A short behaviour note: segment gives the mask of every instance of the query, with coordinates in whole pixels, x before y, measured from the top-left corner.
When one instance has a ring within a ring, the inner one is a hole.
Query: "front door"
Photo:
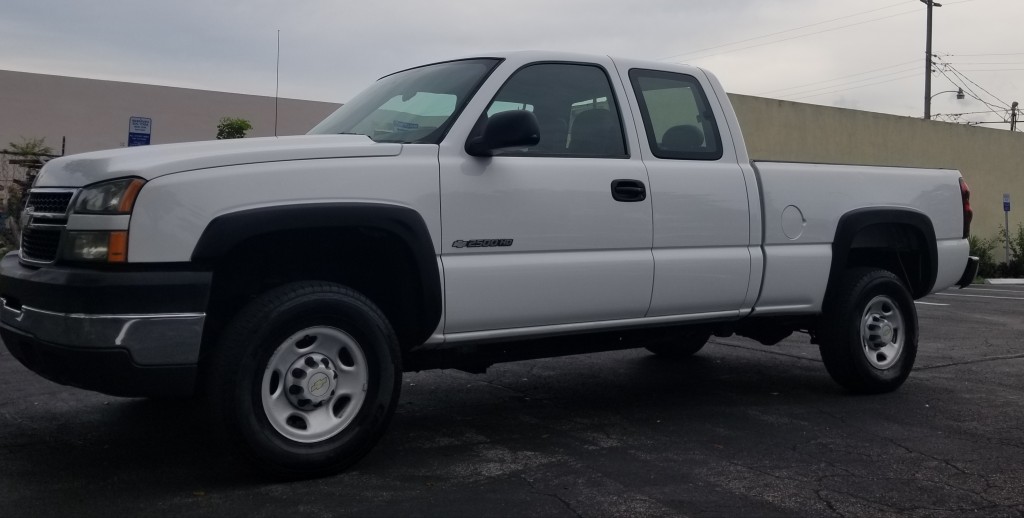
[[[637,143],[629,112],[623,114],[624,92],[610,60],[604,63],[504,63],[490,80],[502,85],[484,89],[477,95],[492,99],[483,110],[476,104],[477,114],[463,114],[478,118],[467,138],[480,134],[487,117],[506,110],[529,110],[537,117],[541,132],[539,144],[528,148],[505,150],[486,158],[469,156],[464,149],[467,134],[453,131],[440,148],[440,180],[442,223],[442,260],[445,278],[446,334],[596,322],[644,317],[649,307],[654,273],[652,251],[652,210],[650,196],[623,196],[649,184],[646,170],[635,148]]]

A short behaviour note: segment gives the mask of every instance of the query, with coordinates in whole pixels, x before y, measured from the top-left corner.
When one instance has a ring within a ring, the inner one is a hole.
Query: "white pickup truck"
[[[304,477],[336,472],[363,456],[383,433],[397,405],[403,371],[442,368],[481,371],[494,362],[638,346],[670,359],[696,353],[711,335],[740,334],[772,345],[797,330],[811,334],[833,379],[853,392],[885,392],[898,388],[911,372],[919,340],[914,299],[973,279],[978,261],[968,257],[969,191],[958,171],[750,161],[728,96],[712,74],[691,66],[561,53],[519,52],[436,63],[387,75],[303,136],[189,143],[96,152],[60,158],[45,165],[28,197],[21,248],[0,262],[1,337],[13,356],[37,373],[61,383],[121,396],[206,396],[233,443],[260,466],[283,476]]]

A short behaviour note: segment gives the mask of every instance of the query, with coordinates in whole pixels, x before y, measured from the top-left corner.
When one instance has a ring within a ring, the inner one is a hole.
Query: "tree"
[[[36,156],[43,155],[53,155],[53,149],[45,143],[45,138],[31,138],[21,137],[21,143],[9,143],[8,147],[8,151],[13,154],[32,155]]]
[[[217,139],[229,139],[244,138],[249,130],[253,129],[252,124],[247,120],[242,118],[222,117],[217,127]]]
[[[45,143],[45,138],[31,138],[21,137],[21,143],[10,142],[4,153],[10,156],[8,160],[11,165],[18,166],[23,169],[22,179],[12,179],[13,183],[21,186],[23,190],[29,188],[45,162],[43,158],[54,156],[52,148]]]
[[[2,150],[0,168],[4,174],[0,175],[9,184],[5,185],[6,195],[3,205],[0,209],[0,216],[4,223],[0,229],[0,251],[5,252],[15,246],[18,241],[21,231],[19,218],[25,191],[29,189],[42,166],[46,157],[53,157],[53,150],[45,142],[45,138],[31,138],[21,137],[21,142],[10,142],[7,149]],[[13,167],[14,171],[9,171],[7,167]]]

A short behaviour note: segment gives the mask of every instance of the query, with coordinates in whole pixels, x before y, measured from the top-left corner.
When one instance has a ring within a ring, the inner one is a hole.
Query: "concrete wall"
[[[127,139],[129,116],[141,116],[153,118],[151,143],[156,144],[215,139],[218,120],[225,116],[245,118],[255,126],[248,136],[270,136],[274,134],[274,97],[269,97],[28,73],[0,70],[0,148],[6,148],[9,142],[18,142],[22,136],[32,138],[45,137],[47,143],[59,154],[62,136],[67,138],[67,154],[125,146]],[[278,135],[303,134],[340,105],[331,103],[280,98],[278,128]]]
[[[972,205],[975,215],[971,233],[985,237],[995,236],[1003,222],[1002,195],[1009,192],[1016,207],[1010,214],[1011,231],[1024,220],[1021,215],[1024,211],[1024,134],[998,129],[977,127],[905,117],[732,94],[731,99],[736,109],[751,157],[764,160],[846,163],[956,169],[961,171],[972,190]]]

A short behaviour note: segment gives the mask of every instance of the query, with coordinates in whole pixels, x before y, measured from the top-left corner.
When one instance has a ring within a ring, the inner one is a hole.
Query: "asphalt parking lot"
[[[0,348],[0,514],[7,516],[116,516],[120,515],[317,516],[1024,516],[1024,286],[982,286],[943,292],[920,301],[921,347],[915,372],[899,392],[878,396],[851,396],[832,383],[807,337],[797,335],[770,349],[740,338],[716,339],[692,360],[674,364],[634,350],[497,365],[482,376],[444,370],[406,375],[400,407],[387,435],[370,455],[349,472],[332,478],[286,484],[265,482],[233,462],[208,438],[202,412],[182,403],[113,398],[52,384],[25,370]]]

